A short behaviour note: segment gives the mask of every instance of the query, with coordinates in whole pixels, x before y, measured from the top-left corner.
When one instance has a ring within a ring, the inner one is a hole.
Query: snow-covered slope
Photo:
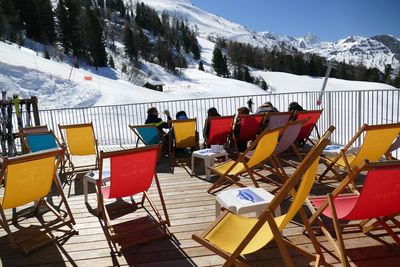
[[[0,42],[0,88],[7,91],[9,97],[15,92],[24,98],[36,95],[39,99],[41,109],[50,108],[79,107],[85,106],[148,102],[182,99],[191,99],[196,98],[262,94],[266,92],[252,84],[232,79],[226,79],[193,68],[182,70],[182,77],[177,77],[167,72],[158,65],[151,65],[152,72],[164,82],[164,92],[158,92],[134,85],[120,78],[120,74],[109,68],[101,68],[97,71],[90,68],[74,69],[68,64],[45,59],[31,50],[11,44]],[[315,78],[307,76],[300,76],[284,73],[253,71],[253,75],[263,77],[267,83],[276,89],[276,92],[321,90],[322,78]],[[386,84],[359,82],[330,79],[327,85],[327,90],[387,89],[394,88]],[[91,77],[91,81],[84,80],[85,75]]]

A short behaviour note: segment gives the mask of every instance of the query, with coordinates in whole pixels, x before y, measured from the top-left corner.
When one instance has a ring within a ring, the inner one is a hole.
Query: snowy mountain
[[[192,25],[197,27],[200,38],[213,40],[217,37],[221,37],[231,40],[250,44],[256,46],[266,47],[272,49],[300,51],[304,53],[313,53],[328,59],[348,63],[354,65],[362,64],[369,68],[375,67],[383,72],[386,64],[391,64],[393,69],[399,71],[400,67],[400,39],[393,36],[385,35],[375,36],[370,38],[358,36],[350,36],[344,39],[333,42],[322,41],[320,38],[309,33],[305,36],[295,37],[267,32],[254,32],[238,24],[221,17],[211,14],[201,9],[196,7],[187,0],[141,0],[147,5],[152,7],[161,13],[166,12],[186,20]]]

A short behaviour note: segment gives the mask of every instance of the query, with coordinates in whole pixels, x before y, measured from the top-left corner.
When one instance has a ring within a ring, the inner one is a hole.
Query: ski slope
[[[265,94],[264,90],[253,84],[231,79],[222,78],[207,72],[203,72],[194,67],[181,70],[182,76],[178,77],[169,73],[159,66],[151,64],[152,73],[164,83],[164,92],[158,92],[138,86],[124,80],[120,73],[110,68],[100,68],[96,70],[90,67],[72,68],[69,64],[46,59],[29,49],[6,43],[0,41],[0,88],[7,91],[7,95],[19,94],[21,98],[28,98],[32,96],[37,96],[39,100],[39,108],[44,109],[70,107],[78,107],[158,101],[242,95],[250,95]],[[299,91],[313,91],[320,90],[323,80],[319,77],[299,76],[285,73],[254,71],[252,75],[263,77],[267,83],[275,89],[277,93]],[[393,89],[393,87],[386,84],[328,79],[327,90]],[[206,70],[212,69],[205,54]],[[211,44],[204,41],[206,52]],[[91,81],[84,80],[86,76],[92,77]]]

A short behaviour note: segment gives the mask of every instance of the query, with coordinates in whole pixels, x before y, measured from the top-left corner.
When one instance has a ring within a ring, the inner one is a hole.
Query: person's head
[[[147,114],[149,115],[153,115],[158,116],[159,112],[158,114],[158,111],[156,107],[151,107],[147,110]]]
[[[265,102],[262,106],[265,107],[273,107],[273,104],[269,101]]]
[[[289,104],[288,111],[303,111],[303,109],[301,105],[300,105],[296,102],[292,102]]]
[[[238,111],[238,115],[247,115],[251,112],[250,111],[247,107],[241,107],[236,111]]]
[[[208,109],[207,113],[209,117],[217,116],[221,116],[220,115],[215,107],[212,107]]]
[[[185,111],[178,111],[176,114],[176,119],[188,119],[187,115]]]

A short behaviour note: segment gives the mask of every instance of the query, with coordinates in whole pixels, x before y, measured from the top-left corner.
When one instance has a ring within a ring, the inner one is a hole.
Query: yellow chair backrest
[[[81,127],[69,127],[65,129],[66,133],[68,146],[70,154],[73,155],[85,156],[86,155],[96,155],[96,143],[93,129],[91,125],[84,125]]]
[[[175,138],[175,146],[178,148],[183,148],[192,147],[196,145],[196,120],[194,119],[187,119],[189,120],[174,121],[173,125],[173,129]]]
[[[55,163],[57,158],[54,156],[49,156],[49,157],[13,164],[8,165],[5,174],[5,186],[4,195],[2,202],[3,209],[14,208],[34,201],[45,196],[49,193],[54,175],[57,167]]]
[[[390,147],[400,131],[400,128],[388,128],[386,129],[375,129],[367,130],[363,143],[359,152],[352,162],[349,163],[352,168],[356,167],[361,168],[364,164],[366,159],[371,162],[379,160]]]
[[[258,142],[253,154],[247,163],[247,165],[251,168],[261,163],[267,159],[272,154],[275,149],[278,142],[278,139],[280,131],[279,129],[278,129],[271,132],[267,133],[262,136]]]
[[[297,213],[304,203],[310,192],[315,180],[317,170],[320,157],[318,156],[312,164],[304,174],[302,178],[301,182],[295,195],[292,203],[284,219],[279,226],[279,229],[282,231],[293,218]]]

